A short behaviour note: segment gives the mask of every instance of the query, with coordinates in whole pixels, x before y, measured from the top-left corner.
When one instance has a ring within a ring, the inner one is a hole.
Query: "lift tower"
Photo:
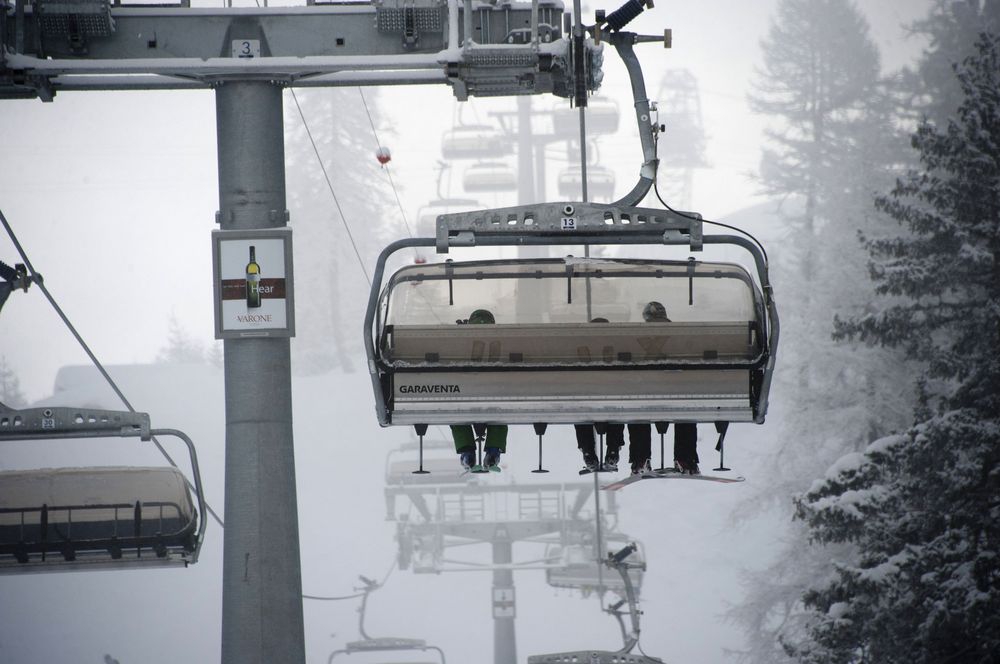
[[[170,6],[131,6],[108,0],[0,0],[0,98],[36,98],[50,102],[62,91],[196,89],[215,90],[218,143],[219,199],[217,242],[245,237],[290,237],[285,197],[282,92],[285,87],[409,84],[450,84],[457,98],[552,93],[584,104],[599,80],[600,48],[580,35],[569,39],[563,4],[558,0],[491,4],[460,0],[376,0],[371,3],[314,3],[296,7],[192,8],[189,0]],[[291,291],[286,293],[287,317],[284,326],[223,330],[217,314],[216,335],[224,339],[226,424],[226,462],[222,661],[226,663],[305,662],[291,411],[290,337],[295,333]],[[285,275],[291,277],[290,238],[285,242]],[[215,282],[218,313],[226,286]]]

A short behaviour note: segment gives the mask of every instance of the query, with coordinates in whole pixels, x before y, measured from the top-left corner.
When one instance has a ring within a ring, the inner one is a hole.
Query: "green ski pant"
[[[473,428],[471,425],[451,425],[451,429],[454,440],[456,452],[460,453],[469,450],[474,450],[476,446]],[[487,425],[486,430],[485,447],[494,447],[499,449],[502,453],[506,453],[506,446],[508,430],[508,425]]]

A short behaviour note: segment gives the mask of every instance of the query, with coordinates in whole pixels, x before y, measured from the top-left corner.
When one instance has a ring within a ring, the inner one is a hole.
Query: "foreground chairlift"
[[[136,437],[144,441],[163,436],[179,437],[188,448],[197,503],[193,502],[186,478],[174,467],[111,467],[46,469],[0,472],[0,573],[96,570],[145,567],[187,566],[197,561],[205,530],[205,504],[195,447],[185,433],[171,429],[150,429],[149,414],[103,410],[54,407],[14,410],[0,404],[0,442],[122,437]]]
[[[571,203],[527,206],[440,216],[437,239],[397,240],[383,251],[377,263],[365,324],[365,340],[380,425],[502,423],[506,424],[608,422],[764,422],[778,334],[778,322],[763,255],[757,246],[740,236],[703,235],[700,219],[661,210],[605,205]],[[435,243],[439,253],[456,246],[591,245],[684,245],[696,253],[706,244],[737,245],[750,253],[757,267],[756,280],[738,264],[685,260],[549,258],[436,263],[400,268],[382,288],[386,260],[395,250]],[[669,322],[643,322],[642,309],[651,300],[665,305]],[[459,325],[474,309],[489,309],[497,322],[491,325]]]
[[[712,422],[720,434],[718,451],[730,422],[764,422],[778,339],[778,321],[764,253],[758,245],[739,235],[703,235],[701,215],[637,207],[652,187],[658,163],[650,108],[634,44],[663,40],[620,30],[642,7],[634,3],[617,10],[603,39],[614,46],[629,72],[643,156],[638,182],[624,197],[610,204],[553,203],[440,215],[435,238],[402,239],[385,247],[377,262],[364,323],[364,340],[380,426],[414,425],[421,440],[429,424],[533,424],[539,436],[539,471],[541,465],[541,436],[549,423],[655,422],[661,434],[671,422]],[[700,253],[705,245],[735,245],[751,254],[756,275],[735,264],[699,261],[576,258],[497,260],[416,265],[397,270],[383,286],[388,257],[406,247],[433,247],[445,254],[453,247],[675,245]],[[645,322],[640,313],[651,300],[665,304],[669,321]],[[461,325],[475,309],[489,309],[495,324]],[[586,29],[596,36],[605,20],[600,15],[598,25]]]
[[[365,630],[364,625],[368,596],[382,586],[377,582],[364,576],[358,576],[364,585],[356,590],[362,591],[362,603],[358,610],[359,614],[359,629],[362,639],[347,643],[344,648],[331,653],[328,659],[329,664],[339,655],[349,655],[365,653],[432,651],[436,653],[440,664],[445,664],[445,657],[443,651],[435,646],[427,645],[426,641],[421,639],[390,637],[369,637]]]

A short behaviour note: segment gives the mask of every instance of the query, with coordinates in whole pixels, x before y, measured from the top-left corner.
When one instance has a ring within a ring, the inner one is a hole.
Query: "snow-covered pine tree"
[[[925,121],[912,139],[923,167],[899,182],[890,195],[879,198],[877,204],[906,227],[905,236],[868,242],[876,290],[889,300],[880,312],[838,321],[838,334],[901,349],[926,364],[924,420],[904,433],[876,440],[863,452],[844,457],[797,502],[797,511],[818,543],[852,543],[858,557],[835,564],[832,577],[804,595],[811,614],[807,636],[785,643],[798,661],[813,663],[937,664],[943,662],[993,663],[1000,651],[1000,293],[1000,36],[983,34],[976,46],[977,53],[955,68],[963,99],[956,115],[944,128]]]
[[[892,352],[836,342],[832,339],[834,314],[849,315],[863,311],[873,296],[863,252],[858,250],[857,232],[881,238],[888,220],[871,206],[875,194],[890,187],[905,157],[906,140],[894,131],[894,107],[879,74],[879,57],[863,15],[847,0],[783,0],[764,44],[765,67],[760,74],[756,107],[784,120],[772,132],[773,148],[762,158],[761,179],[768,193],[792,198],[787,239],[771,249],[772,276],[782,311],[782,340],[770,416],[780,424],[768,461],[768,488],[765,494],[791,523],[779,539],[787,543],[768,568],[747,578],[745,603],[730,612],[730,618],[744,626],[747,638],[741,661],[753,664],[773,664],[788,660],[778,636],[796,633],[805,623],[801,597],[833,554],[808,545],[805,525],[791,521],[791,497],[807,489],[810,481],[844,453],[862,448],[871,440],[912,422],[912,393],[897,388],[907,382],[907,367]]]
[[[26,399],[21,390],[19,380],[16,374],[9,365],[5,356],[0,356],[0,403],[12,408],[23,408],[26,404]]]
[[[166,345],[158,352],[156,360],[159,363],[171,364],[186,363],[202,363],[206,360],[204,346],[190,335],[179,322],[176,316],[171,314],[168,325],[168,337]]]
[[[909,28],[913,33],[926,39],[927,46],[916,68],[904,70],[900,78],[903,109],[912,113],[915,122],[925,117],[943,124],[955,112],[962,94],[952,69],[954,64],[962,61],[972,53],[979,34],[983,32],[1000,33],[1000,0],[934,0],[926,17],[913,23]]]
[[[379,127],[378,90],[346,87],[320,90],[299,90],[286,96],[285,112],[286,118],[287,194],[294,236],[296,272],[296,342],[292,346],[294,368],[297,373],[317,373],[336,367],[347,371],[364,364],[361,329],[369,289],[364,270],[370,270],[384,245],[407,234],[386,177],[375,157],[377,144],[367,112]],[[367,267],[362,267],[344,225],[350,228],[357,251]]]

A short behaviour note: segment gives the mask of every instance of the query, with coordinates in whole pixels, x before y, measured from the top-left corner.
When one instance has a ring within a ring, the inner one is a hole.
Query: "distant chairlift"
[[[473,159],[492,158],[512,154],[514,146],[511,140],[498,128],[487,125],[462,125],[447,131],[442,138],[442,156],[446,159]]]
[[[617,102],[611,98],[596,96],[588,97],[585,114],[586,118],[586,127],[588,135],[603,134],[614,134],[618,129],[620,115]],[[554,132],[558,135],[576,141],[579,137],[579,110],[575,108],[567,108],[564,104],[560,104],[552,113]]]
[[[609,168],[597,165],[587,167],[588,194],[594,198],[609,199],[614,195],[615,179],[614,172]],[[580,196],[582,189],[582,170],[578,165],[567,169],[558,174],[557,189],[559,195],[568,199],[575,199]]]
[[[441,216],[436,239],[399,240],[385,249],[377,262],[365,323],[365,339],[380,425],[569,423],[604,422],[764,422],[778,336],[778,320],[762,251],[744,237],[725,235],[703,237],[700,219],[666,211],[580,203],[536,205]],[[455,246],[654,244],[682,245],[699,252],[704,244],[738,245],[750,253],[756,265],[756,278],[737,264],[683,260],[549,258],[436,263],[401,268],[382,286],[387,258],[404,247],[435,245],[441,253]],[[649,300],[663,303],[670,322],[644,322],[641,312]],[[474,309],[489,309],[497,324],[460,324]],[[589,322],[600,316],[608,323]]]
[[[421,639],[390,637],[371,637],[365,632],[364,624],[369,594],[383,586],[375,581],[360,575],[363,587],[356,589],[362,591],[362,601],[359,611],[359,629],[362,639],[347,643],[344,649],[337,650],[331,653],[328,659],[329,664],[339,655],[350,655],[362,653],[407,652],[419,651],[424,652],[429,650],[435,652],[439,661],[435,664],[445,664],[445,657],[443,651],[437,646],[427,645],[426,641]]]
[[[463,177],[463,186],[466,191],[473,193],[495,193],[516,191],[518,186],[518,177],[513,168],[506,164],[499,162],[481,162],[472,165],[467,168]]]
[[[629,654],[639,643],[641,613],[638,608],[637,588],[631,582],[631,571],[636,568],[645,568],[644,562],[631,558],[639,549],[633,542],[615,553],[610,553],[601,563],[609,568],[609,573],[616,574],[620,577],[624,591],[622,599],[604,610],[616,618],[622,631],[623,647],[616,651],[592,650],[574,651],[528,656],[528,664],[566,664],[570,663],[591,664],[647,664],[664,661],[644,654],[637,655]],[[630,617],[630,625],[626,627],[624,619],[625,614]],[[621,608],[627,605],[627,614]]]
[[[546,553],[546,559],[558,559],[558,565],[546,569],[546,583],[552,587],[578,590],[586,595],[592,592],[609,591],[622,595],[626,594],[624,582],[621,576],[611,569],[603,569],[604,563],[596,559],[594,546],[586,544],[578,543],[565,545],[551,545]],[[635,563],[628,568],[627,573],[636,592],[640,590],[645,570],[645,559],[638,546],[630,562]],[[630,541],[620,533],[612,533],[605,536],[604,543],[608,549],[619,550]]]
[[[121,437],[137,437],[146,442],[155,436],[179,437],[188,447],[197,502],[192,497],[183,474],[174,467],[111,467],[46,469],[0,472],[0,573],[13,573],[177,566],[196,563],[205,531],[205,504],[195,448],[184,432],[170,429],[151,429],[148,414],[127,412],[57,407],[14,410],[0,404],[0,442]]]
[[[437,218],[442,214],[471,210],[480,207],[478,201],[472,199],[452,198],[439,198],[431,201],[418,210],[415,233],[419,236],[433,235],[436,231]]]

